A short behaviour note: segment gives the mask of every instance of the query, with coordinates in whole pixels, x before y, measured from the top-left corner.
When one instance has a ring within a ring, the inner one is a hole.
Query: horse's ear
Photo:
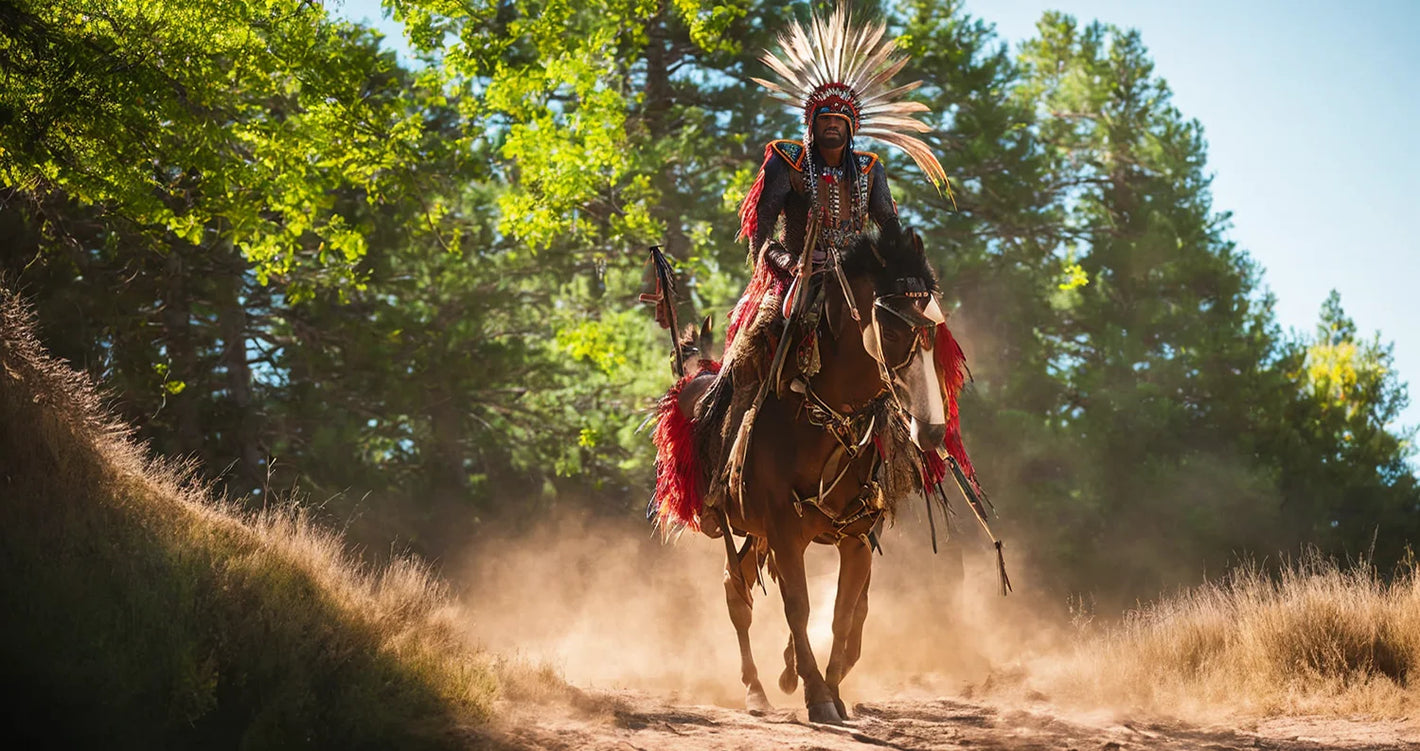
[[[714,342],[713,331],[713,315],[707,315],[703,321],[698,338],[701,352],[705,353],[709,353]]]
[[[922,240],[920,236],[914,228],[909,228],[907,231],[912,243],[913,248],[918,255],[924,255],[924,249]]]

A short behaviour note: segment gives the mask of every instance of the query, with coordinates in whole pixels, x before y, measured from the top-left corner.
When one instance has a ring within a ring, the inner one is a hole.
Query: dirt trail
[[[859,704],[852,708],[854,719],[847,728],[807,724],[804,710],[782,709],[760,716],[721,707],[671,704],[656,696],[628,691],[586,692],[570,705],[509,707],[491,740],[507,748],[612,750],[787,749],[838,751],[865,749],[939,750],[954,749],[1039,749],[1091,751],[1125,751],[1129,749],[1201,750],[1268,749],[1279,751],[1309,751],[1317,749],[1420,749],[1420,723],[1310,718],[1276,718],[1235,727],[1211,727],[1164,721],[1132,721],[1110,716],[1070,716],[1040,702],[1020,709],[950,698],[893,700]]]
[[[863,658],[843,684],[854,722],[845,729],[808,724],[801,694],[783,695],[774,687],[788,630],[775,586],[757,589],[751,640],[769,698],[781,710],[757,717],[742,711],[738,648],[724,605],[721,541],[689,535],[664,545],[644,528],[569,517],[528,534],[488,540],[473,550],[458,581],[476,619],[470,634],[489,650],[526,667],[510,669],[509,697],[497,711],[499,725],[479,740],[508,749],[893,749],[1076,749],[1086,751],[1141,749],[1413,749],[1420,751],[1420,721],[1293,717],[1235,720],[1265,713],[1215,696],[1200,696],[1196,706],[1175,706],[1160,698],[1139,706],[1099,697],[1088,676],[1072,675],[1068,659],[1088,623],[1076,624],[1049,593],[1033,586],[1027,545],[1019,545],[1010,559],[1018,590],[1006,599],[997,594],[994,557],[933,555],[921,524],[906,516],[883,536],[888,554],[875,561],[871,610],[864,633]],[[806,561],[812,601],[809,634],[820,660],[827,657],[838,561],[831,550],[814,547]],[[1147,685],[1119,695],[1149,694]]]

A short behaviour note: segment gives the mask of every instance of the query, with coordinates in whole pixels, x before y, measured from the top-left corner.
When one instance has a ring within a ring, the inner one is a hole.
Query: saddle
[[[800,337],[783,372],[777,374],[778,382],[774,384],[776,393],[782,397],[786,386],[796,378],[808,379],[819,372],[820,366],[817,331],[825,299],[820,268],[815,268],[810,280],[811,287],[806,302],[808,307],[798,322],[797,331],[788,335]],[[775,321],[769,322],[767,340],[768,350],[773,351],[778,345],[778,340],[785,335],[784,328],[792,316],[801,278],[795,274],[799,263],[797,256],[777,241],[771,241],[766,248],[763,257],[780,279],[789,281]]]

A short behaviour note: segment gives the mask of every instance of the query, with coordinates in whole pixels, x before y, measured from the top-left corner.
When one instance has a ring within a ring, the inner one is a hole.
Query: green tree
[[[1212,210],[1202,128],[1173,108],[1166,83],[1157,77],[1138,34],[1095,23],[1081,27],[1069,16],[1047,13],[1023,51],[1025,95],[1036,102],[1054,177],[1069,215],[1065,244],[1057,250],[1073,274],[1056,299],[1062,352],[1052,365],[1069,392],[1061,413],[1081,459],[1074,472],[1083,513],[1064,531],[1073,538],[1071,557],[1085,570],[1137,572],[1125,587],[1147,592],[1176,574],[1153,562],[1188,562],[1181,575],[1191,577],[1201,559],[1222,567],[1231,552],[1249,543],[1266,543],[1275,508],[1271,501],[1271,468],[1257,457],[1251,419],[1281,407],[1282,374],[1272,370],[1279,334],[1255,264],[1225,236],[1228,216]]]
[[[1055,308],[1064,265],[1057,251],[1067,234],[1061,193],[1041,139],[1035,101],[1021,95],[1020,67],[987,23],[964,14],[959,3],[914,2],[906,5],[904,35],[913,58],[903,77],[925,81],[918,93],[930,107],[939,154],[953,185],[951,196],[933,191],[910,168],[895,170],[895,186],[905,218],[923,230],[947,299],[957,303],[951,326],[966,343],[974,384],[962,398],[963,430],[989,486],[1004,499],[1055,499],[1068,490],[1059,483],[1072,448],[1059,436],[1058,419],[1065,393],[1051,366],[1061,354],[1060,317]],[[1008,526],[1037,510],[1063,507],[1043,500],[1029,509],[1006,501]]]
[[[418,2],[386,3],[405,24],[412,42],[431,63],[462,115],[461,128],[494,166],[488,196],[495,207],[482,247],[467,248],[466,263],[527,274],[514,306],[500,315],[522,314],[516,327],[540,345],[537,374],[550,381],[521,381],[516,408],[531,411],[497,431],[531,474],[576,479],[543,484],[550,489],[566,484],[605,498],[619,510],[642,505],[650,469],[648,441],[633,433],[652,397],[670,382],[664,335],[654,331],[635,296],[645,281],[646,246],[660,243],[680,266],[686,285],[683,318],[689,324],[702,309],[727,311],[744,276],[743,251],[736,248],[734,207],[747,188],[770,132],[792,131],[791,118],[748,89],[742,71],[759,42],[793,9],[755,7],[748,3],[541,3],[461,6]]]
[[[1352,320],[1344,313],[1339,294],[1333,291],[1323,305],[1314,336],[1298,343],[1289,376],[1296,385],[1295,398],[1278,427],[1278,453],[1284,462],[1280,482],[1290,527],[1299,539],[1317,544],[1336,554],[1353,557],[1373,555],[1382,566],[1398,559],[1420,530],[1420,492],[1410,460],[1415,427],[1399,427],[1400,416],[1408,403],[1407,390],[1395,371],[1391,344],[1382,344],[1378,334],[1363,340]]]
[[[362,208],[421,195],[412,165],[425,160],[447,166],[451,146],[423,137],[426,107],[439,98],[415,85],[368,29],[328,21],[319,7],[303,3],[109,3],[10,4],[0,11],[0,53],[7,82],[0,96],[0,183],[5,186],[5,218],[24,240],[8,249],[6,263],[21,285],[38,284],[41,309],[63,352],[122,392],[124,410],[163,453],[197,457],[217,473],[229,466],[230,490],[239,495],[263,486],[271,440],[265,424],[262,341],[273,306],[290,305],[322,288],[358,289],[354,264],[363,253],[368,226],[359,225]]]
[[[421,115],[402,98],[378,95],[378,81],[395,73],[393,56],[378,49],[369,30],[330,20],[318,4],[295,0],[149,3],[132,0],[18,1],[0,10],[0,122],[0,183],[32,196],[61,195],[82,204],[93,204],[144,229],[170,233],[192,244],[205,245],[216,231],[251,260],[261,281],[305,268],[338,272],[364,252],[363,231],[332,206],[334,192],[355,185],[372,202],[416,189],[405,166],[419,161]]]

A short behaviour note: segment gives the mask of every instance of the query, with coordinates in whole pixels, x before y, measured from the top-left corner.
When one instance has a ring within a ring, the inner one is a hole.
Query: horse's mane
[[[917,279],[929,290],[938,291],[937,277],[921,246],[916,240],[916,232],[909,227],[896,232],[880,232],[875,229],[862,233],[848,243],[843,252],[842,261],[845,275],[851,278],[869,276],[880,294],[890,294],[907,291],[902,280]]]

